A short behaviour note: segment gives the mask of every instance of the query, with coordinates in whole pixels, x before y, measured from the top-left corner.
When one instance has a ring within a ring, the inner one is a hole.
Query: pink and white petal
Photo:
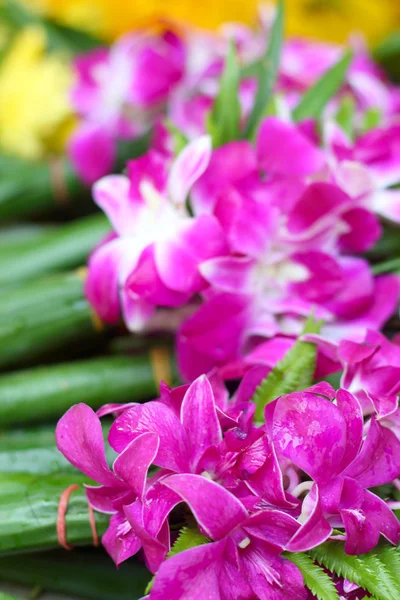
[[[380,215],[396,223],[400,223],[400,189],[390,189],[377,192],[372,196],[371,209]]]
[[[112,171],[116,156],[116,142],[111,134],[102,126],[85,123],[79,127],[70,139],[68,150],[72,163],[76,171],[84,183],[89,186]]]
[[[197,600],[221,600],[219,574],[223,566],[223,554],[225,542],[206,544],[185,551],[174,556],[163,562],[157,573],[151,590],[150,599],[155,600]]]
[[[292,393],[282,397],[277,400],[274,413],[272,430],[274,444],[278,452],[290,460],[314,479],[320,486],[326,483],[337,473],[346,448],[346,423],[339,409],[328,400],[314,394],[305,391]]]
[[[135,206],[131,199],[129,194],[130,186],[130,180],[124,175],[109,175],[97,181],[93,187],[93,197],[95,202],[106,214],[112,225],[114,230],[121,236],[132,235],[135,231],[135,222],[136,212],[139,207]]]
[[[108,514],[115,514],[123,504],[125,501],[132,502],[134,498],[134,493],[127,488],[123,489],[114,487],[113,488],[102,486],[100,487],[85,485],[85,491],[89,504],[97,511]]]
[[[206,170],[210,162],[212,150],[211,136],[202,136],[188,144],[175,160],[171,168],[168,183],[168,193],[173,202],[179,205],[183,205],[187,198],[189,192],[194,184]]]
[[[183,426],[187,433],[188,439],[190,464],[192,472],[196,471],[197,465],[199,460],[205,451],[211,446],[217,446],[222,440],[222,433],[217,414],[214,396],[210,383],[204,374],[191,384],[184,397],[181,408],[181,421]]]
[[[111,517],[109,526],[102,538],[102,543],[108,553],[114,561],[117,567],[123,562],[136,554],[141,549],[141,542],[134,531],[131,528],[127,520],[123,514],[119,513]]]
[[[123,488],[124,484],[114,475],[108,466],[105,454],[103,434],[100,419],[90,407],[82,403],[70,408],[59,421],[56,428],[56,443],[59,450],[67,459],[72,464],[90,478],[105,486]]]
[[[373,192],[375,188],[374,180],[368,168],[364,165],[357,162],[344,160],[338,164],[334,172],[336,182],[343,191],[353,198],[357,199]]]
[[[258,157],[261,168],[270,174],[297,176],[303,176],[310,175],[320,170],[325,165],[325,158],[323,152],[310,141],[295,125],[282,121],[275,117],[269,117],[262,122],[259,130],[256,144]]]
[[[208,281],[211,286],[224,292],[237,293],[249,293],[251,290],[251,277],[255,263],[253,259],[245,257],[231,257],[230,256],[213,258],[200,264],[200,271],[203,277]]]
[[[274,546],[279,552],[284,550],[289,542],[300,527],[300,525],[296,519],[286,513],[276,510],[267,509],[256,513],[249,517],[242,527],[252,537],[263,540]]]
[[[163,484],[171,489],[175,492],[188,504],[201,528],[207,536],[214,540],[219,540],[225,537],[237,526],[242,523],[247,517],[247,512],[242,503],[232,494],[227,490],[218,484],[200,475],[185,474],[183,475],[172,475],[163,480]]]
[[[307,511],[311,511],[310,515],[286,546],[286,550],[293,552],[302,552],[307,551],[319,545],[328,539],[332,532],[332,528],[324,516],[319,498],[318,488],[317,485],[314,489],[312,504],[307,509]]]
[[[377,216],[365,208],[360,207],[356,207],[342,214],[342,219],[350,231],[340,236],[339,245],[344,252],[361,253],[365,252],[371,248],[380,238],[382,234],[382,228]],[[400,210],[399,215],[400,218]]]
[[[188,469],[188,445],[187,436],[176,414],[161,402],[151,401],[128,410],[118,417],[111,427],[109,435],[109,442],[113,449],[120,453],[136,438],[145,432],[156,433],[160,439],[159,451],[154,461],[156,465],[173,471],[180,472]]]
[[[133,439],[130,443],[119,455],[114,462],[113,467],[114,473],[131,488],[138,498],[142,498],[146,483],[148,470],[157,455],[160,441],[159,437],[156,433],[146,432]]]
[[[181,498],[174,492],[162,484],[164,476],[147,488],[142,504],[143,524],[150,535],[157,537],[167,518],[170,513],[176,505],[182,502]]]
[[[124,321],[130,332],[142,332],[145,328],[147,323],[153,315],[155,311],[155,305],[145,299],[131,295],[125,288],[121,290],[121,305]]]
[[[91,256],[89,260],[88,273],[85,283],[85,294],[93,308],[103,321],[110,323],[114,323],[118,321],[120,317],[119,283],[121,270],[125,257],[126,246],[123,240],[118,238],[98,248]]]
[[[340,264],[342,268],[343,283],[342,290],[329,300],[324,302],[324,306],[338,317],[348,319],[357,317],[370,307],[373,301],[374,291],[374,280],[369,263],[362,259],[350,257],[340,259]]]
[[[96,411],[97,416],[101,418],[108,415],[112,414],[117,416],[126,410],[133,407],[139,403],[110,403],[104,405]]]
[[[245,578],[250,584],[254,594],[254,598],[261,600],[306,600],[308,597],[308,592],[305,587],[302,575],[298,567],[286,559],[272,552],[268,544],[260,540],[252,540],[250,544],[244,550],[240,552],[240,568],[241,572]]]

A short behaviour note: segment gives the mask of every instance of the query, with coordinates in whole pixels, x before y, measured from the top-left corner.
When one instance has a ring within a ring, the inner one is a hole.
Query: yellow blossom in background
[[[68,92],[72,79],[72,74],[67,60],[60,56],[46,52],[46,40],[44,32],[39,26],[26,27],[14,40],[10,48],[0,64],[0,149],[29,159],[39,159],[50,151],[61,150],[72,124],[73,119],[68,100]]]
[[[24,4],[72,26],[79,27],[111,40],[124,32],[162,18],[174,19],[205,28],[214,28],[226,21],[236,20],[250,23],[256,19],[259,0],[23,0]],[[371,43],[379,41],[400,25],[400,0],[286,0],[287,24],[287,33],[291,35],[303,35],[314,38],[340,42],[344,41],[352,31],[362,31]]]

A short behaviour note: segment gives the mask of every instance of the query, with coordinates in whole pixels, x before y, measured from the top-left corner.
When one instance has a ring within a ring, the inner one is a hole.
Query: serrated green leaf
[[[208,538],[201,534],[198,529],[194,529],[190,527],[183,527],[180,531],[178,537],[172,547],[168,554],[168,558],[172,557],[182,552],[201,545],[205,544],[209,542]],[[149,594],[154,582],[154,576],[147,586],[145,592],[146,595]]]
[[[309,118],[318,119],[321,115],[323,110],[328,102],[338,91],[342,85],[353,57],[352,52],[347,52],[332,68],[325,72],[323,76],[310,88],[306,91],[299,103],[293,111],[292,114],[294,121],[300,121]]]
[[[329,569],[330,571],[355,583],[372,594],[378,600],[398,600],[400,597],[400,582],[398,578],[398,562],[387,555],[386,547],[379,547],[372,551],[366,554],[357,556],[350,556],[345,553],[343,544],[336,542],[327,542],[310,551],[309,553],[315,561]]]
[[[239,97],[239,89],[240,71],[235,46],[231,42],[226,59],[224,72],[221,78],[219,92],[212,109],[207,118],[207,129],[212,138],[214,147],[217,147],[239,138],[241,111]]]
[[[265,406],[280,396],[295,391],[299,391],[308,387],[312,384],[315,369],[316,351],[315,345],[311,343],[298,340],[295,344],[287,353],[283,359],[273,369],[257,388],[252,400],[256,404],[255,419],[262,422]],[[313,317],[309,317],[302,334],[311,333],[318,333],[322,323],[314,321]]]
[[[320,600],[339,600],[339,595],[331,578],[321,567],[314,563],[313,559],[308,555],[304,553],[288,553],[284,555],[299,568],[303,576],[304,582],[308,589]]]
[[[248,139],[253,139],[258,126],[270,104],[271,98],[279,67],[282,44],[284,35],[284,5],[283,0],[279,0],[275,20],[270,34],[268,46],[265,54],[258,64],[258,73],[257,78],[258,82],[258,86],[253,108],[247,122],[245,130],[244,137]]]

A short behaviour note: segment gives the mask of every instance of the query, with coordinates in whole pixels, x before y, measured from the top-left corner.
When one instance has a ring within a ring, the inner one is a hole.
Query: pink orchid
[[[157,573],[150,595],[151,600],[165,599],[166,592],[171,600],[186,599],[191,590],[196,589],[196,598],[203,600],[210,598],[239,598],[246,599],[274,597],[278,600],[305,600],[307,595],[300,572],[295,565],[279,556],[299,527],[296,520],[282,512],[271,510],[260,511],[250,515],[243,504],[229,492],[216,483],[199,475],[188,474],[171,476],[163,480],[163,484],[180,496],[190,507],[202,532],[209,538],[215,541],[181,553],[164,562]]]
[[[353,393],[361,404],[364,414],[376,413],[379,419],[393,414],[398,408],[398,398],[400,391],[400,347],[396,344],[391,343],[386,337],[376,331],[371,330],[366,333],[365,339],[359,342],[348,340],[341,340],[337,343],[327,341],[321,336],[306,335],[307,340],[316,342],[319,349],[326,357],[344,371],[341,380],[341,387]]]
[[[290,551],[302,551],[321,543],[331,535],[333,527],[344,527],[346,534],[345,551],[350,554],[361,554],[375,547],[382,533],[394,546],[400,542],[400,523],[385,502],[366,489],[392,481],[400,474],[400,441],[393,432],[380,424],[372,417],[366,437],[363,441],[363,421],[361,408],[356,398],[344,389],[336,392],[325,383],[324,390],[316,395],[312,390],[290,394],[277,400],[273,406],[267,407],[266,418],[271,420],[273,442],[278,453],[309,475],[314,482],[309,493],[303,502],[303,524],[287,546]],[[332,402],[336,395],[336,403]]]
[[[111,323],[118,320],[121,306],[127,326],[133,331],[141,329],[153,313],[156,305],[176,307],[186,304],[190,297],[206,286],[198,268],[201,263],[211,257],[226,252],[225,236],[216,218],[211,215],[202,215],[195,219],[188,214],[185,205],[187,195],[194,182],[206,169],[211,151],[210,138],[204,137],[198,139],[185,148],[167,172],[168,159],[153,151],[128,164],[128,175],[110,176],[102,179],[95,184],[93,192],[96,203],[106,212],[118,236],[102,245],[93,253],[89,261],[89,272],[86,284],[86,293],[91,303],[102,319]]]
[[[57,447],[72,464],[90,478],[101,484],[101,487],[87,486],[86,493],[90,505],[97,510],[111,515],[110,524],[101,541],[117,565],[137,553],[142,546],[150,566],[155,570],[164,558],[169,549],[169,529],[163,516],[157,520],[158,526],[153,532],[153,536],[145,531],[139,532],[133,530],[123,511],[123,506],[131,504],[136,499],[144,500],[146,493],[151,493],[151,488],[146,481],[149,467],[153,462],[158,450],[159,440],[154,433],[144,433],[138,437],[121,452],[114,462],[112,471],[108,466],[105,455],[103,435],[99,418],[87,405],[79,404],[72,407],[60,420],[56,429],[56,437]],[[154,556],[157,552],[158,563],[154,566]]]
[[[75,167],[85,183],[90,184],[111,171],[116,153],[116,139],[121,138],[132,138],[144,133],[150,126],[156,115],[160,113],[173,88],[177,85],[184,73],[185,51],[182,40],[172,32],[167,31],[162,34],[155,35],[142,32],[124,36],[113,45],[110,50],[97,49],[78,58],[75,63],[77,80],[71,94],[73,105],[83,120],[71,139],[70,154]]]
[[[327,125],[325,138],[331,157],[331,169],[336,182],[357,202],[358,210],[365,209],[396,222],[400,221],[400,193],[395,187],[400,183],[400,163],[399,159],[400,137],[400,127],[397,121],[368,132],[352,142],[338,126],[331,123]]]

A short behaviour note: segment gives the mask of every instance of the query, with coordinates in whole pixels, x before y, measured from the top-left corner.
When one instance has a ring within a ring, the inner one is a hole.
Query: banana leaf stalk
[[[0,473],[0,555],[4,555],[24,551],[56,548],[60,545],[57,533],[57,521],[60,499],[63,493],[71,485],[76,484],[80,487],[72,493],[69,499],[66,517],[66,539],[69,545],[93,545],[94,541],[89,515],[88,506],[83,484],[91,482],[77,471],[72,473],[44,475]],[[108,525],[109,515],[94,513],[96,525],[96,530],[99,537],[103,534]]]
[[[160,378],[169,379],[173,369],[171,352],[165,348],[156,348],[145,353],[128,356],[109,356],[29,369],[0,376],[0,430],[19,424],[27,424],[59,418],[73,404],[83,402],[96,409],[107,403],[137,402],[156,397]]]
[[[101,339],[105,333],[103,325],[94,313],[84,295],[84,275],[79,271],[71,273],[54,275],[28,283],[15,289],[0,294],[0,370],[33,362],[42,357],[53,357],[56,350],[62,349],[64,357],[71,346],[79,344],[79,351],[91,341]]]
[[[15,224],[5,225],[0,227],[0,250],[2,258],[3,256],[3,252],[7,252],[11,253],[17,251],[30,247],[34,244],[44,239],[52,232],[56,229],[55,225],[46,225],[30,223],[19,223]]]
[[[91,551],[87,549],[80,549],[73,552],[57,551],[12,556],[0,557],[0,578],[6,581],[10,581],[40,588],[47,591],[73,595],[91,600],[137,600],[143,597],[146,586],[152,576],[141,562],[133,559],[124,563],[117,569],[110,558],[100,551]]]
[[[89,254],[93,249],[110,230],[110,225],[104,214],[100,213],[73,221],[51,230],[43,232],[41,236],[34,236],[30,242],[26,241],[16,246],[16,243],[0,248],[2,259],[0,263],[0,291],[6,291],[8,286],[15,285],[20,286],[22,282],[56,272],[77,267],[85,263]]]
[[[90,198],[90,189],[83,184],[67,158],[52,159],[46,162],[33,162],[2,154],[0,158],[0,221],[6,221],[24,218],[34,215],[52,214],[58,211],[63,212],[72,205],[81,203],[85,196]],[[118,173],[124,168],[126,161],[141,155],[146,151],[148,144],[148,135],[135,140],[119,143],[116,162],[113,171]]]

